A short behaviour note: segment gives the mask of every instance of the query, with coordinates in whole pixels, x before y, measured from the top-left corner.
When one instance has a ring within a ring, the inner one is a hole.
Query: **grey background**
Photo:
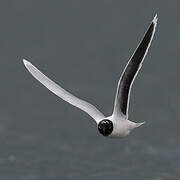
[[[180,29],[179,14],[180,1],[170,0],[151,1],[88,0],[54,0],[50,1],[40,0],[0,0],[0,80],[1,84],[0,113],[0,180],[55,180],[60,179],[95,180],[100,179],[107,180],[111,179],[136,180],[159,180],[180,179],[180,122],[179,118],[180,90],[179,75],[180,71],[179,54],[179,33]],[[136,80],[132,90],[129,115],[130,119],[137,122],[147,121],[146,125],[133,131],[128,137],[121,139],[108,139],[101,136],[97,131],[95,122],[85,113],[61,100],[47,90],[29,74],[22,64],[22,58],[28,59],[46,74],[72,93],[94,104],[106,115],[111,114],[117,82],[124,67],[155,14],[158,13],[159,20],[156,33],[153,42],[142,69]]]

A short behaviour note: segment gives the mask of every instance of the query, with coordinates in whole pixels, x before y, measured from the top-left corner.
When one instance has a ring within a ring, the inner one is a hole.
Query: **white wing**
[[[140,43],[134,53],[130,59],[123,72],[118,83],[115,101],[113,115],[118,116],[124,116],[127,120],[128,118],[128,112],[129,102],[131,87],[136,76],[142,65],[144,59],[147,53],[154,35],[157,23],[157,15],[156,15],[153,20]]]
[[[101,120],[104,119],[104,116],[96,107],[89,103],[74,96],[62,88],[54,82],[47,77],[34,66],[31,63],[24,59],[23,61],[25,66],[32,75],[47,88],[52,92],[61,98],[74,106],[78,107],[79,108],[89,114],[97,123]]]

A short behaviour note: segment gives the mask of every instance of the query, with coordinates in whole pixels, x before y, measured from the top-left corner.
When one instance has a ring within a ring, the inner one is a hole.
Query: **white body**
[[[118,138],[127,136],[133,129],[138,127],[144,124],[145,122],[140,123],[136,123],[121,117],[117,117],[112,115],[107,117],[106,117],[103,119],[109,120],[113,122],[113,129],[112,133],[108,136],[106,137],[114,138]]]
[[[113,123],[113,128],[112,132],[107,136],[114,138],[123,137],[127,135],[135,128],[140,126],[145,123],[136,123],[128,120],[128,111],[130,94],[131,88],[135,78],[141,67],[144,59],[147,53],[154,35],[157,22],[157,16],[155,16],[145,35],[135,51],[133,55],[130,59],[123,72],[118,83],[113,113],[111,116],[105,117],[96,107],[89,103],[83,100],[76,97],[61,87],[51,80],[41,72],[34,66],[31,63],[24,59],[23,61],[25,66],[32,75],[40,82],[52,92],[61,98],[74,106],[79,108],[89,114],[96,122],[98,124],[103,120],[109,120]]]
[[[128,135],[133,128],[133,126],[136,126],[136,123],[133,122],[125,119],[118,119],[112,116],[108,116],[110,117],[105,118],[112,121],[113,123],[113,132],[107,137],[116,138],[123,137]]]

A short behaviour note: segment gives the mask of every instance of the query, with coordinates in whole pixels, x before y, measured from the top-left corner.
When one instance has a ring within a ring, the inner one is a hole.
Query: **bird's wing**
[[[116,116],[121,116],[126,118],[127,120],[128,116],[128,112],[129,102],[131,87],[136,76],[142,65],[144,59],[147,53],[154,35],[157,23],[157,15],[156,15],[153,20],[149,27],[140,43],[133,54],[126,66],[122,74],[118,83],[116,95],[115,100],[113,115]]]
[[[87,113],[98,123],[100,120],[104,119],[104,116],[96,107],[89,103],[74,96],[62,88],[54,82],[47,77],[34,66],[31,63],[24,59],[23,61],[25,66],[32,75],[47,88],[52,92],[61,98],[74,106],[78,107],[79,108]]]

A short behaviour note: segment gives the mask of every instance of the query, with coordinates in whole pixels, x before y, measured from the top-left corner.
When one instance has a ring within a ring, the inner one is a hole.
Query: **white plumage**
[[[155,31],[157,23],[157,14],[152,21],[142,40],[141,41],[130,59],[127,64],[122,74],[118,83],[113,112],[111,116],[106,117],[93,105],[83,100],[76,97],[68,92],[51,80],[41,72],[34,66],[31,63],[24,59],[23,61],[25,66],[32,75],[40,82],[52,92],[61,98],[74,106],[79,108],[89,114],[96,122],[98,126],[99,132],[105,136],[112,137],[122,137],[127,135],[135,128],[145,123],[136,123],[128,120],[128,111],[130,95],[131,88],[136,76],[141,68],[143,61],[147,53],[153,38]]]

